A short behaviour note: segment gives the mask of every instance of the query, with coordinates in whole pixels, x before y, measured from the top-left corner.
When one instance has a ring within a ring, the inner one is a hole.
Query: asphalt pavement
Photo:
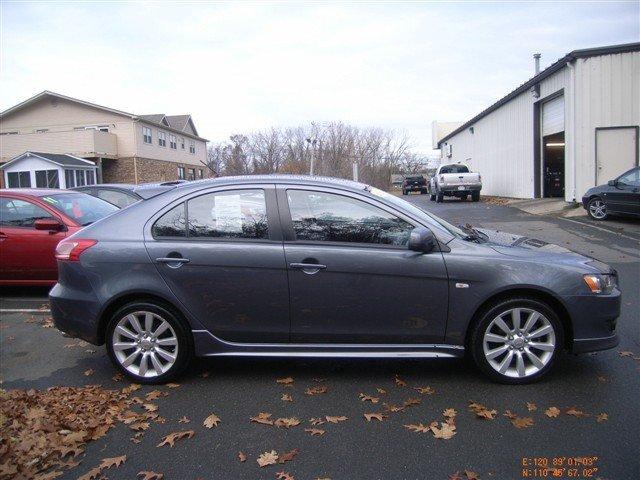
[[[560,218],[528,215],[512,207],[486,202],[475,203],[452,200],[438,205],[426,196],[412,195],[407,199],[455,224],[465,223],[531,236],[568,247],[611,264],[619,271],[624,304],[618,326],[622,344],[614,350],[579,356],[564,354],[553,372],[540,383],[522,386],[508,386],[491,383],[466,360],[379,360],[233,359],[197,360],[178,386],[142,387],[134,393],[141,398],[155,389],[169,394],[153,401],[166,423],[153,423],[136,444],[130,440],[134,432],[121,423],[101,438],[86,445],[86,451],[75,459],[81,463],[57,478],[74,480],[108,457],[128,456],[123,465],[102,472],[110,479],[134,479],[139,471],[153,471],[164,474],[164,479],[273,479],[282,471],[297,479],[447,479],[457,471],[465,479],[464,469],[475,472],[480,479],[506,479],[541,478],[543,471],[533,472],[534,458],[538,465],[562,458],[565,466],[575,457],[594,462],[588,471],[580,465],[558,477],[547,471],[547,478],[595,478],[621,480],[639,478],[640,385],[640,238],[632,231]],[[45,389],[52,386],[79,386],[96,383],[110,389],[122,389],[130,383],[117,378],[103,348],[63,337],[55,328],[48,328],[47,313],[4,313],[0,314],[0,375],[3,389]],[[435,438],[433,434],[409,431],[404,425],[445,421],[444,410],[455,409],[456,434],[448,440]],[[20,298],[27,292],[27,304],[38,310],[44,290],[4,289],[0,308],[11,311],[21,308]],[[273,417],[297,417],[302,424],[285,429],[249,421],[261,412],[271,413]],[[299,449],[293,461],[260,468],[256,458],[265,451],[287,452]],[[192,438],[177,441],[174,447],[156,447],[166,434],[189,429],[195,431]],[[471,400],[496,410],[495,419],[480,419],[468,409]],[[311,426],[310,419],[328,416],[347,416],[347,420]],[[530,426],[518,429],[506,415],[510,413],[533,420]],[[202,421],[213,412],[221,419],[219,425],[208,430]],[[388,411],[411,397],[421,401],[398,412]],[[306,389],[326,385],[326,392],[308,396]],[[386,413],[382,420],[365,420],[364,413]],[[380,399],[376,404],[360,399],[361,393]],[[552,406],[561,410],[556,418],[544,414]],[[275,381],[287,377],[294,379],[288,386]],[[326,431],[322,435],[304,430],[313,428]],[[247,456],[245,463],[238,459],[239,451]],[[288,394],[293,401],[282,401],[282,394]],[[577,410],[587,415],[570,415]]]

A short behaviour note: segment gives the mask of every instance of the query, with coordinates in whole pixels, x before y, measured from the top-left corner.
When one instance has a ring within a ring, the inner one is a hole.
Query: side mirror
[[[607,182],[609,186],[614,186],[614,188],[617,184],[617,180],[611,180]]]
[[[53,232],[57,232],[63,230],[64,226],[58,219],[54,218],[41,218],[34,221],[34,226],[36,230],[43,230]]]
[[[417,227],[411,231],[408,246],[408,250],[424,253],[431,253],[436,247],[437,241],[433,233],[430,229],[423,227]]]

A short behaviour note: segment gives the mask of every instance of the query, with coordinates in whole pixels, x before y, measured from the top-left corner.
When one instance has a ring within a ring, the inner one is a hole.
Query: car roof
[[[0,190],[0,194],[6,194],[11,195],[11,194],[23,196],[37,197],[41,197],[64,193],[78,193],[83,194],[83,192],[71,192],[70,190],[62,189],[56,189],[34,188],[11,188],[9,189],[4,189]]]
[[[186,191],[211,186],[237,185],[263,183],[281,183],[296,184],[314,186],[339,186],[343,188],[358,191],[371,189],[369,185],[351,180],[329,177],[304,175],[282,174],[270,174],[266,175],[254,175],[232,176],[226,176],[209,179],[196,180],[174,186],[175,190]]]

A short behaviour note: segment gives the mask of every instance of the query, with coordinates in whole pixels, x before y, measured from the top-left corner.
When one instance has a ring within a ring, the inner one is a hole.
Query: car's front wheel
[[[608,216],[606,206],[603,200],[599,197],[595,197],[589,201],[587,210],[590,217],[595,220],[605,220]]]
[[[132,302],[119,309],[112,317],[106,330],[106,344],[109,355],[115,366],[137,383],[155,384],[167,382],[181,373],[190,361],[193,349],[189,331],[183,320],[161,304],[146,302]]]
[[[492,379],[501,383],[514,384],[522,384],[532,382],[544,376],[551,368],[563,345],[563,329],[557,314],[546,304],[535,299],[525,298],[514,298],[499,302],[490,308],[481,316],[472,335],[470,343],[473,357],[479,368]]]

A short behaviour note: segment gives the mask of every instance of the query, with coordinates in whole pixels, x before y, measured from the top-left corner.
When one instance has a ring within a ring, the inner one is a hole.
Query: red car
[[[56,245],[64,238],[107,215],[119,210],[116,206],[102,200],[83,193],[57,189],[2,189],[0,193],[0,285],[52,285],[56,283],[58,274],[55,253]]]

